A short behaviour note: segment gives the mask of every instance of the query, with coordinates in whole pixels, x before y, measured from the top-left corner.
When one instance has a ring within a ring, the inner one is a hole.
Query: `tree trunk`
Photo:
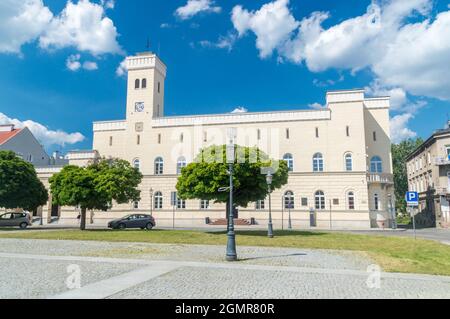
[[[85,208],[81,208],[80,224],[80,228],[82,231],[86,230],[86,221],[87,209]]]

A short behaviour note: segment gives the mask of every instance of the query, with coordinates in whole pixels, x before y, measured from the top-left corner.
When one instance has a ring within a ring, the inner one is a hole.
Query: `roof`
[[[21,129],[13,129],[12,131],[4,132],[0,132],[0,145],[2,145],[15,136],[20,132],[23,130]]]
[[[436,138],[442,135],[450,134],[450,128],[446,128],[448,129],[441,129],[436,131],[425,141],[412,152],[406,157],[406,161],[410,161],[413,158],[420,153],[427,147],[435,142]]]

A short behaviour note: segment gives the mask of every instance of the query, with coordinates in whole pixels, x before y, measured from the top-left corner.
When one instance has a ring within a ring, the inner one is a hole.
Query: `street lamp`
[[[290,195],[289,200],[289,212],[288,225],[288,229],[291,230],[292,230],[292,223],[291,214],[291,210],[293,207],[292,197]]]
[[[233,173],[234,165],[236,157],[236,150],[234,142],[237,134],[235,128],[233,128],[228,130],[228,135],[229,141],[226,147],[226,160],[229,167],[229,177],[230,175],[229,184],[229,211],[227,241],[227,245],[226,260],[231,262],[232,261],[237,261],[236,242],[235,238],[234,223],[234,216],[233,207],[234,209],[233,200]]]
[[[153,188],[150,188],[150,215],[153,216],[153,192],[154,192]]]
[[[273,176],[271,172],[269,170],[266,176],[266,181],[268,186],[269,198],[269,215],[268,232],[268,236],[269,238],[273,238],[274,237],[273,232],[272,213],[271,210],[271,187],[273,180]]]

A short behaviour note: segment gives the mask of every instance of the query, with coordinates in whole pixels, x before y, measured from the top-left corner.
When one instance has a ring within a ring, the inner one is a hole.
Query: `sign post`
[[[419,194],[416,192],[407,192],[406,195],[406,199],[407,205],[410,211],[411,217],[412,215],[413,222],[414,238],[417,239],[416,232],[415,213],[416,208],[419,206]]]

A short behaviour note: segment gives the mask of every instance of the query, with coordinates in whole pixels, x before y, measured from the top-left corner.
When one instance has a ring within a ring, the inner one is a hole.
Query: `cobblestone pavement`
[[[171,245],[122,243],[34,240],[0,239],[0,267],[3,271],[0,281],[0,298],[213,298],[398,298],[450,298],[450,277],[382,273],[379,288],[377,288],[377,275],[366,271],[372,262],[363,256],[348,252],[296,249],[240,247],[238,251],[241,261],[234,263],[224,263],[223,258],[225,248],[220,246]],[[77,265],[80,270],[82,287],[71,291],[65,283],[70,274],[68,265]]]

